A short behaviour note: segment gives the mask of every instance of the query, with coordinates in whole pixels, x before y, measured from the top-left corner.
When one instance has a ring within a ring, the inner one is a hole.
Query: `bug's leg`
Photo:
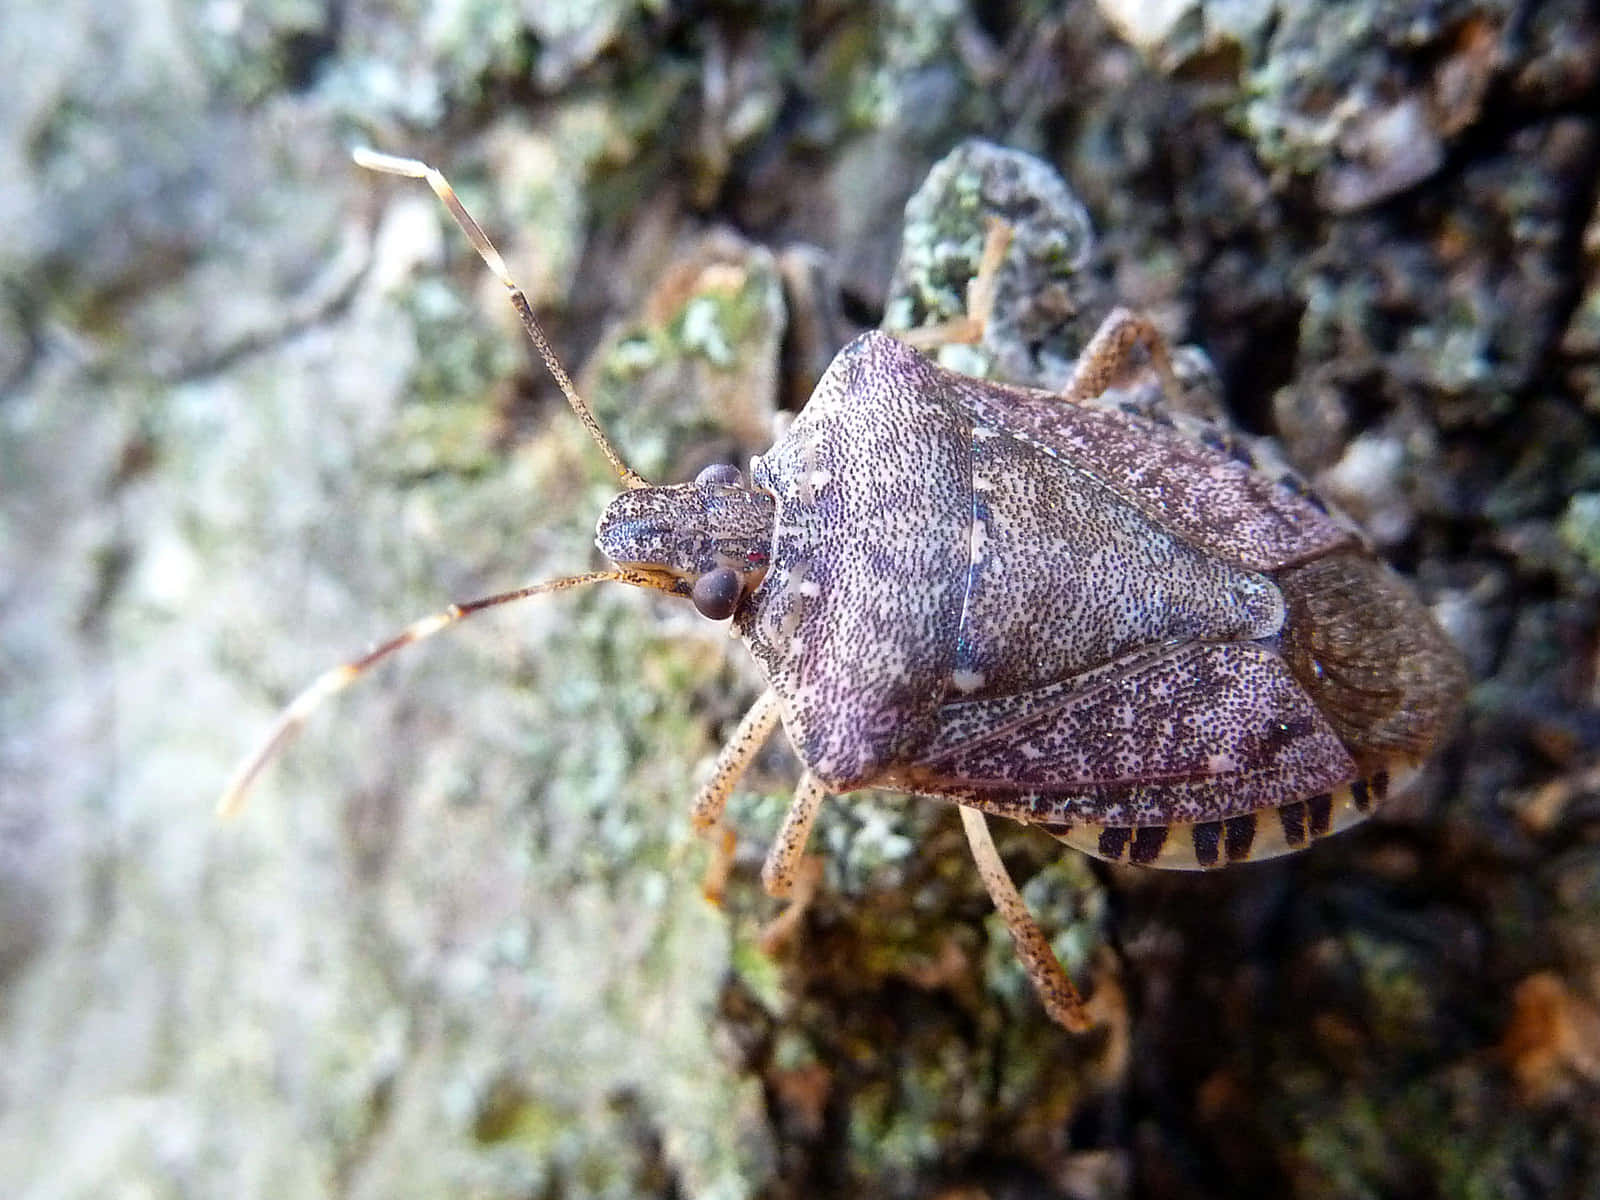
[[[1160,380],[1162,388],[1169,400],[1179,403],[1182,394],[1165,340],[1149,319],[1128,309],[1118,307],[1108,314],[1078,357],[1071,378],[1063,391],[1064,398],[1075,403],[1095,398],[1124,378],[1134,362],[1134,351],[1142,348]]]
[[[998,218],[990,217],[987,222],[985,242],[976,274],[968,284],[967,295],[967,320],[976,326],[973,341],[979,341],[993,313],[997,295],[1000,269],[1014,236],[1012,226]]]
[[[961,819],[978,869],[993,902],[1007,924],[1019,958],[1027,971],[1042,1004],[1051,1018],[1071,1032],[1087,1032],[1093,1024],[1083,1000],[1060,964],[1042,931],[1037,925],[999,856],[982,813],[963,805],[960,809]]]
[[[804,854],[817,814],[828,793],[825,787],[809,770],[802,775],[793,799],[762,868],[762,882],[767,893],[775,898],[788,899],[790,904],[763,930],[761,938],[763,949],[770,953],[780,946],[792,935],[815,893],[821,872],[821,860]]]
[[[987,223],[985,240],[976,274],[967,285],[965,315],[959,318],[907,331],[898,335],[903,342],[921,350],[931,350],[947,344],[975,344],[981,341],[995,304],[1000,269],[1013,236],[1012,227],[1001,219],[990,217]]]
[[[769,688],[756,701],[717,756],[711,777],[696,795],[691,812],[691,823],[697,833],[717,840],[701,887],[707,899],[720,906],[726,881],[731,868],[736,842],[735,832],[722,823],[723,813],[732,790],[769,737],[781,716],[777,693]]]

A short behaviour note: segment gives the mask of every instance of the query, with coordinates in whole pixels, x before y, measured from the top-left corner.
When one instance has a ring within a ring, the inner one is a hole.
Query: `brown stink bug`
[[[801,869],[811,825],[825,796],[874,785],[956,802],[984,881],[1051,1016],[1073,1031],[1090,1025],[1085,1007],[1017,893],[989,837],[985,813],[1037,826],[1069,845],[1110,861],[1187,870],[1216,867],[1298,850],[1367,816],[1428,754],[1456,708],[1466,677],[1458,654],[1410,588],[1375,557],[1357,530],[1241,438],[1162,402],[1178,390],[1165,347],[1148,322],[1119,309],[1091,339],[1062,394],[1004,386],[944,371],[906,343],[872,331],[840,350],[794,424],[744,472],[713,465],[688,484],[651,486],[622,462],[561,368],[501,258],[440,173],[419,162],[358,151],[361,166],[427,180],[507,289],[533,343],[625,486],[599,519],[596,544],[617,566],[447,608],[316,681],[287,708],[260,749],[239,768],[221,803],[229,811],[312,709],[386,655],[492,605],[594,581],[615,580],[688,598],[707,619],[729,622],[754,655],[768,686],[725,746],[692,808],[696,828],[721,837],[710,880],[727,871],[733,843],[721,820],[730,791],[780,722],[805,769],[761,875],[771,895],[796,897],[783,919],[792,923],[815,876]],[[1005,237],[994,235],[972,291],[972,318],[932,336],[965,339],[984,319]],[[1143,361],[1158,383],[1141,401],[1126,385]]]

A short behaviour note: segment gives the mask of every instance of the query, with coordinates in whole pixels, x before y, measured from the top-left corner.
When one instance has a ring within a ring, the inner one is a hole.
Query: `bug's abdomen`
[[[980,424],[973,427],[970,445],[971,510],[964,600],[949,678],[952,699],[1012,695],[1094,670],[1143,647],[1192,642],[1252,641],[1275,636],[1283,624],[1286,606],[1277,586],[1264,575],[1235,566],[1175,536],[1072,463],[1039,446]]]

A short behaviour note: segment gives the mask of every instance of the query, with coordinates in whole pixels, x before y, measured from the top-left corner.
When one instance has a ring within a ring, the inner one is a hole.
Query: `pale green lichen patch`
[[[939,354],[942,365],[978,376],[995,375],[1010,382],[1059,386],[1079,345],[1063,341],[1063,318],[1078,310],[1094,285],[1082,275],[1093,253],[1094,237],[1086,209],[1057,174],[1036,158],[980,141],[968,141],[938,162],[907,205],[900,255],[885,312],[884,327],[892,332],[957,320],[968,315],[967,283],[977,271],[993,221],[1003,222],[1011,240],[997,279],[996,303],[980,345],[947,345]]]
[[[1573,497],[1559,527],[1561,537],[1570,550],[1577,555],[1591,573],[1600,576],[1600,493],[1588,492]]]
[[[664,482],[682,480],[710,460],[735,461],[769,444],[776,405],[777,358],[784,317],[782,294],[771,254],[729,236],[711,236],[687,252],[660,278],[638,317],[606,338],[581,380],[593,407],[643,475]]]

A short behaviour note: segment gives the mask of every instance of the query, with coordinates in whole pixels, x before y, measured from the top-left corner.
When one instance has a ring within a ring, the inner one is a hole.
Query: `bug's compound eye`
[[[743,583],[738,573],[730,568],[720,567],[704,574],[693,585],[691,596],[692,602],[700,614],[712,620],[722,620],[731,616],[737,606],[743,590]]]
[[[703,485],[738,486],[743,482],[743,476],[739,469],[731,464],[715,463],[705,467],[696,476],[695,483]]]

